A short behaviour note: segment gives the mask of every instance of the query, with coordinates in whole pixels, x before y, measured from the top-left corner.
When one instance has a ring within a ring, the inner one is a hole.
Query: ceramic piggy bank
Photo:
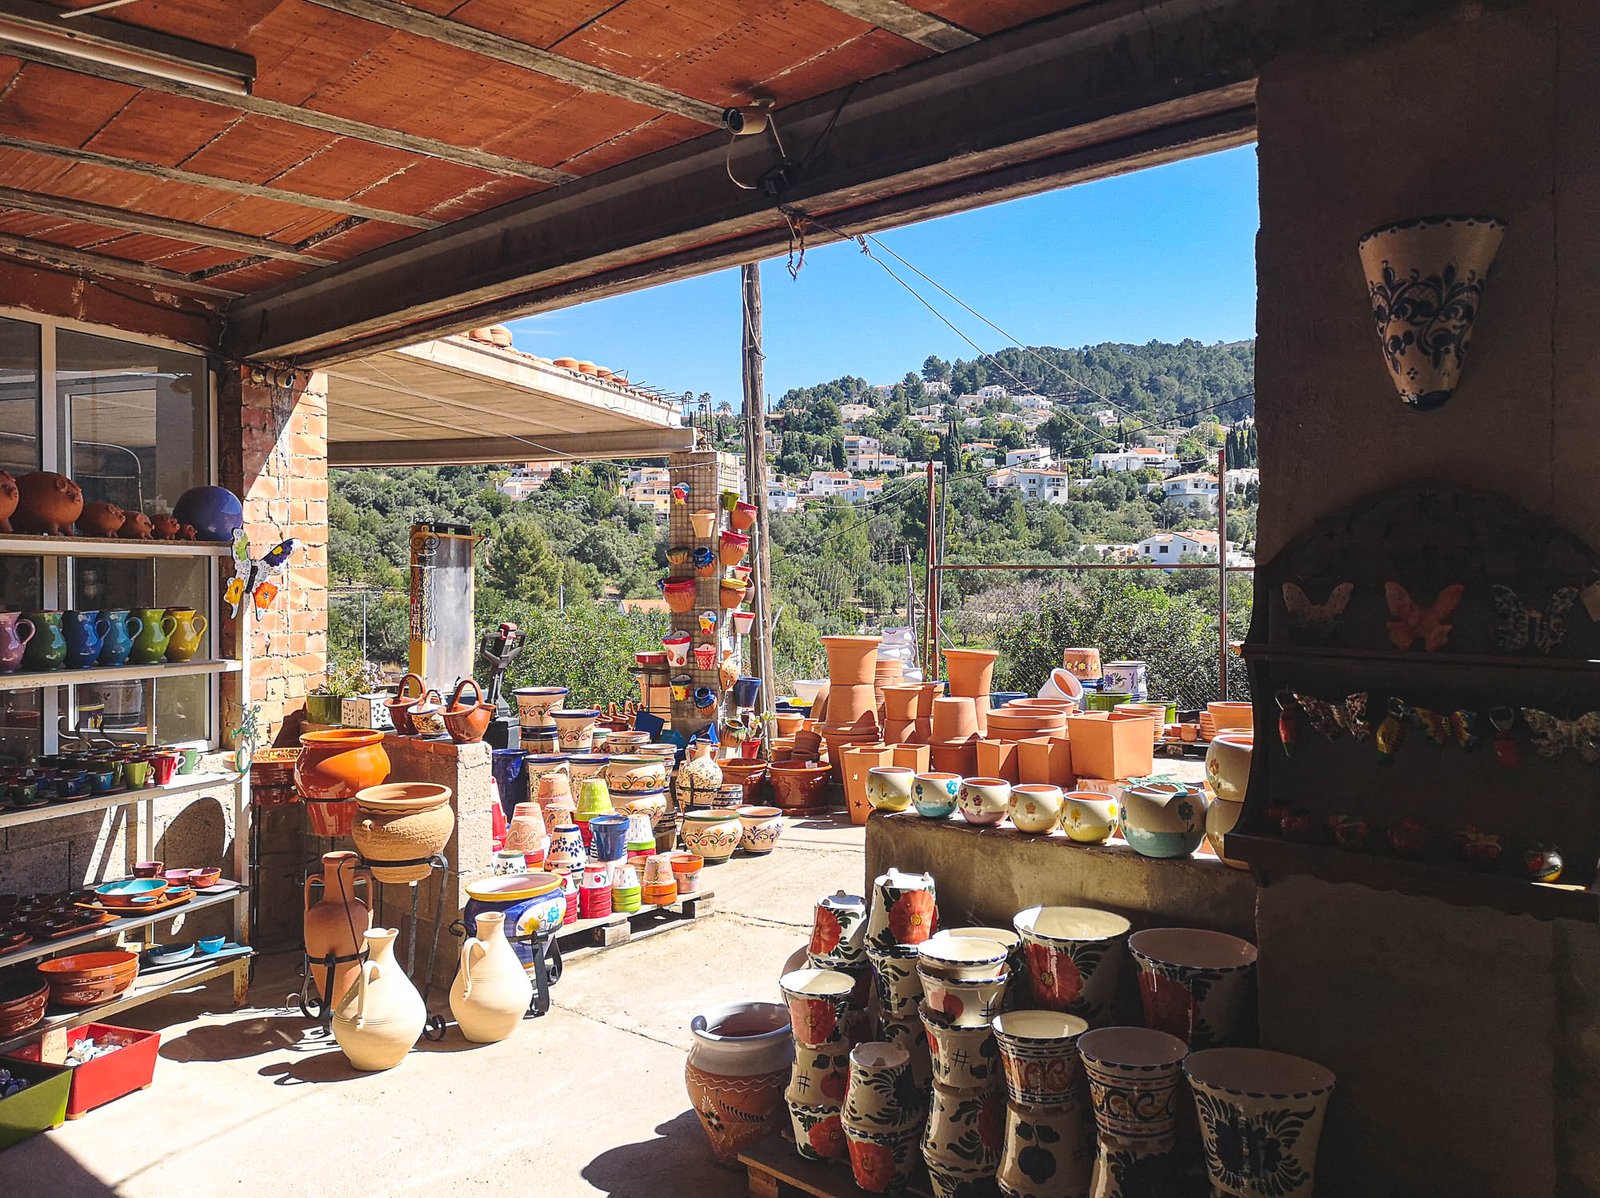
[[[0,532],[9,533],[13,531],[11,521],[19,501],[19,492],[16,480],[9,472],[0,471]]]
[[[126,515],[122,509],[113,503],[96,501],[85,505],[76,522],[79,532],[85,535],[100,537],[115,537],[125,523]]]
[[[152,522],[150,518],[142,513],[133,512],[125,514],[125,520],[119,532],[120,537],[134,539],[152,539]]]
[[[83,510],[83,494],[81,489],[66,476],[54,472],[36,471],[28,474],[18,481],[19,500],[12,522],[17,532],[36,534],[67,535]]]

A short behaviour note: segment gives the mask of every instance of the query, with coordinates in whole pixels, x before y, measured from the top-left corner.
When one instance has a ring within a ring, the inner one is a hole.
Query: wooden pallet
[[[682,898],[669,905],[646,905],[631,913],[615,912],[604,916],[578,920],[553,933],[564,954],[586,948],[611,948],[664,931],[710,913],[713,891],[702,890],[693,895]]]
[[[866,1192],[856,1186],[848,1161],[818,1162],[801,1157],[788,1135],[768,1136],[740,1155],[738,1160],[747,1169],[750,1198],[867,1198]],[[931,1194],[926,1176],[919,1163],[916,1175],[904,1193],[914,1198],[927,1198]]]

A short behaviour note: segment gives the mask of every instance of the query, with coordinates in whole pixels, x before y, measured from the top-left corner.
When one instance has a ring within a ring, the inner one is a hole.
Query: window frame
[[[0,318],[33,325],[39,336],[39,381],[38,396],[39,470],[66,473],[70,478],[71,457],[71,405],[59,396],[57,337],[63,331],[184,353],[199,359],[204,388],[203,480],[195,485],[216,485],[219,474],[217,361],[208,348],[155,335],[137,334],[111,326],[47,314],[0,302]],[[40,602],[44,610],[65,609],[76,587],[76,560],[71,557],[45,557],[40,560]],[[65,683],[40,687],[41,747],[45,754],[59,749],[61,716],[72,714],[77,689]],[[221,743],[220,706],[222,678],[214,674],[202,676],[206,688],[207,730],[202,740],[178,742],[214,748]],[[214,572],[207,576],[207,596],[203,611],[209,623],[208,633],[214,646],[220,643],[221,586]],[[154,678],[143,681],[149,710],[154,714]],[[152,741],[160,736],[152,718],[150,733]]]

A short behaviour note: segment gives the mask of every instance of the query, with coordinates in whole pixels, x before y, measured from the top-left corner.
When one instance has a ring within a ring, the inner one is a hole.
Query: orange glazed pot
[[[382,746],[383,732],[358,729],[332,729],[303,734],[300,739],[301,752],[294,769],[296,786],[304,799],[326,801],[354,798],[359,791],[382,784],[389,776],[390,762]]]

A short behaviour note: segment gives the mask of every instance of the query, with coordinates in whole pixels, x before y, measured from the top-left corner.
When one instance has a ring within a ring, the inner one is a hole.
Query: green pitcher
[[[152,665],[164,660],[172,636],[178,625],[178,621],[163,608],[133,609],[133,613],[142,623],[142,628],[134,640],[130,659],[133,664]]]
[[[61,611],[30,611],[23,617],[34,625],[35,634],[25,645],[22,667],[24,671],[54,671],[62,669],[67,652],[67,647],[63,632]]]

